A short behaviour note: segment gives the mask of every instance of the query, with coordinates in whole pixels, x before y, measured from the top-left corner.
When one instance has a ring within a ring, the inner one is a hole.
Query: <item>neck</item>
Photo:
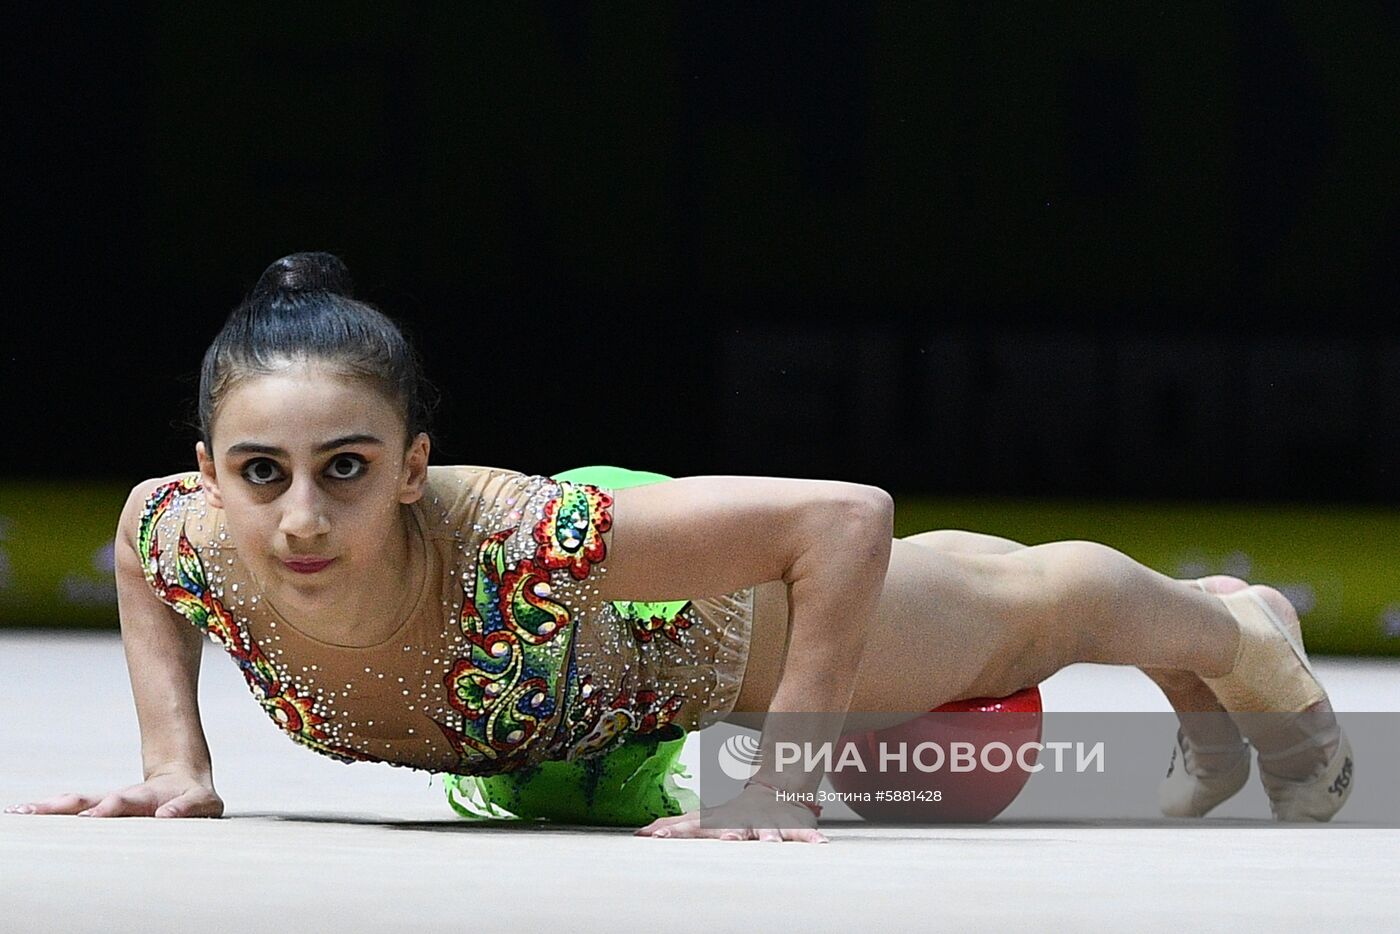
[[[322,619],[297,618],[297,627],[318,640],[350,647],[375,645],[383,641],[402,624],[406,615],[412,611],[421,586],[424,564],[418,532],[409,507],[401,507],[396,531],[386,543],[385,559],[377,563],[375,573],[368,574],[354,590],[346,593],[344,604]]]

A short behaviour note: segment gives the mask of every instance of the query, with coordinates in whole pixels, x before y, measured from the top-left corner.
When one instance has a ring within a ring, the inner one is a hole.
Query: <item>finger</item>
[[[676,823],[690,818],[695,812],[689,812],[685,814],[658,818],[635,832],[638,835],[654,835],[656,831],[662,828],[668,828],[672,826]]]
[[[757,833],[757,839],[761,842],[783,842],[784,837],[780,831],[772,829],[760,829]]]
[[[792,840],[811,843],[825,844],[830,842],[828,838],[817,829],[813,828],[809,829],[801,829],[795,831],[787,838]]]
[[[218,816],[222,813],[221,803],[202,792],[187,792],[158,807],[153,814],[157,818],[170,818]]]
[[[667,825],[675,820],[675,816],[655,819],[637,830],[637,834],[649,835],[661,827]]]
[[[100,800],[100,796],[85,795],[74,793],[67,793],[21,806],[32,809],[27,813],[40,814],[75,814],[91,806]]]
[[[138,798],[123,792],[115,792],[107,796],[96,805],[84,812],[80,812],[80,816],[101,817],[136,816],[149,816],[154,810],[152,801]]]
[[[698,836],[701,822],[698,816],[684,816],[683,818],[665,827],[660,828],[653,833],[652,837],[665,838],[684,838]]]
[[[716,827],[706,826],[704,822],[698,819],[692,822],[672,829],[670,835],[679,838],[704,839],[717,839],[727,841],[740,841],[753,839],[753,830],[749,827],[720,826]]]
[[[753,830],[744,828],[715,828],[697,827],[689,836],[696,838],[708,838],[729,841],[741,841],[755,839]]]
[[[719,832],[719,838],[722,840],[733,840],[740,841],[758,839],[756,831],[751,827],[737,829],[724,829]]]
[[[194,803],[189,800],[190,796],[186,794],[177,797],[157,807],[153,814],[154,818],[179,818],[187,816]]]

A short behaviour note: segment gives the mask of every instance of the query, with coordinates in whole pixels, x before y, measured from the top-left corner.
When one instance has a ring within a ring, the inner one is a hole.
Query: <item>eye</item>
[[[254,484],[263,485],[274,483],[281,479],[281,470],[275,462],[265,459],[257,459],[250,462],[244,466],[242,473],[245,479]]]
[[[348,480],[357,478],[364,473],[366,466],[364,459],[354,455],[341,455],[333,459],[327,472],[331,478],[339,480]]]

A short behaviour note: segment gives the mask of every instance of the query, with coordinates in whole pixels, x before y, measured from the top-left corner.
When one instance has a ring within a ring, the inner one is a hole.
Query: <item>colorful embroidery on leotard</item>
[[[532,536],[539,546],[534,556],[507,567],[506,542],[518,529],[514,527],[490,534],[478,549],[473,590],[464,606],[460,627],[472,646],[470,657],[457,659],[445,680],[451,705],[464,715],[462,729],[435,721],[462,761],[461,770],[478,774],[513,771],[525,762],[527,751],[544,741],[543,758],[572,758],[604,749],[628,731],[647,733],[671,722],[684,701],[678,694],[660,702],[655,691],[620,692],[607,705],[587,674],[580,675],[573,654],[575,623],[567,607],[553,600],[549,570],[567,568],[574,579],[583,581],[606,554],[600,533],[611,527],[611,497],[592,486],[561,483],[560,493],[546,503]],[[552,740],[545,740],[540,726],[562,709],[563,715]]]
[[[575,734],[568,741],[568,759],[573,760],[605,750],[627,733],[647,734],[671,723],[684,703],[683,696],[673,695],[663,700],[654,690],[642,689],[635,692],[623,690],[603,709],[598,704],[586,705],[590,715],[578,718],[575,724]]]
[[[690,605],[689,601],[651,602],[614,601],[613,606],[621,618],[629,622],[634,639],[639,642],[650,642],[657,631],[678,645],[682,642],[681,631],[691,626],[691,620],[682,614]]]
[[[539,545],[535,558],[548,570],[567,568],[574,579],[582,581],[588,576],[591,565],[603,561],[606,552],[602,534],[611,528],[612,497],[592,485],[579,485],[564,481],[560,485],[560,493],[545,505],[544,517],[534,528],[534,539]]]
[[[471,645],[470,656],[457,659],[445,679],[450,704],[465,716],[463,731],[437,723],[456,752],[479,769],[482,763],[493,762],[497,770],[509,769],[537,737],[540,723],[553,715],[559,703],[561,659],[567,652],[572,634],[568,609],[550,598],[549,576],[528,558],[507,569],[504,543],[516,530],[512,528],[489,535],[478,549],[474,593],[463,608],[461,629]]]

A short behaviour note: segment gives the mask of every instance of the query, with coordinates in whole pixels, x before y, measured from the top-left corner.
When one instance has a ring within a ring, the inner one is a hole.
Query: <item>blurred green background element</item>
[[[1400,564],[1400,512],[1382,508],[1345,508],[1316,506],[1078,502],[897,498],[896,534],[902,536],[933,528],[959,528],[996,534],[1032,545],[1058,540],[1085,539],[1109,544],[1164,574],[1180,578],[1228,574],[1279,588],[1299,610],[1309,650],[1321,654],[1400,654]]]
[[[1310,649],[1320,654],[1400,654],[1400,512],[1381,508],[1333,508],[1313,506],[1178,505],[1158,503],[956,499],[897,497],[896,534],[902,536],[932,529],[956,528],[985,532],[1033,544],[1070,538],[1104,542],[1173,577],[1195,577],[1223,572],[1280,588],[1300,611]],[[0,485],[0,626],[114,628],[117,624],[111,542],[127,489],[116,486],[25,484]]]
[[[112,544],[119,516],[130,490],[119,485],[22,483],[0,485],[0,626],[75,627],[92,628],[117,626]]]

